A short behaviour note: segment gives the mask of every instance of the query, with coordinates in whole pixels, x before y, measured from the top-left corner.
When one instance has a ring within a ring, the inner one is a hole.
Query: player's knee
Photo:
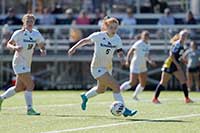
[[[105,90],[104,89],[100,89],[96,91],[98,92],[96,93],[101,94],[105,92]]]
[[[136,85],[137,81],[133,80],[132,80],[128,82],[130,83],[129,84],[132,86]]]
[[[33,91],[35,86],[35,84],[33,83],[29,85],[26,90],[31,91]]]
[[[120,93],[120,87],[115,87],[117,88],[113,89],[113,92],[116,93]]]
[[[23,91],[25,89],[21,87],[17,87],[16,85],[15,90],[16,93]]]

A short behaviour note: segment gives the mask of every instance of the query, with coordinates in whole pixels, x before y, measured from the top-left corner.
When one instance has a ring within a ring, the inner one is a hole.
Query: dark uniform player
[[[180,59],[182,55],[184,52],[184,48],[183,46],[187,38],[188,34],[187,30],[182,30],[181,32],[173,37],[170,42],[172,43],[172,46],[170,50],[170,54],[169,56],[164,63],[162,70],[162,73],[160,82],[157,86],[154,97],[152,101],[154,103],[160,103],[160,101],[158,99],[159,95],[161,90],[164,90],[167,85],[172,73],[177,79],[178,79],[181,84],[183,92],[184,92],[185,99],[185,103],[190,103],[193,101],[189,98],[186,82],[186,78],[182,69],[180,65]]]

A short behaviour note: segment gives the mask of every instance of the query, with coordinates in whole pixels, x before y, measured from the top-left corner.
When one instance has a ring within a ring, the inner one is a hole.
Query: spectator
[[[158,25],[174,25],[175,24],[175,20],[173,16],[172,16],[169,8],[166,8],[164,12],[164,15],[159,18]],[[158,36],[159,38],[164,36],[163,32],[164,33],[168,33],[167,34],[170,38],[173,32],[174,31],[170,28],[169,27],[166,31],[160,30],[158,32]]]
[[[70,8],[65,11],[66,17],[65,24],[69,25],[73,24],[72,23],[75,19],[73,15],[73,10]]]
[[[48,8],[44,8],[42,16],[40,19],[39,24],[44,25],[51,25],[55,24],[55,19],[52,14],[51,15]]]
[[[56,6],[52,12],[52,14],[62,14],[63,12],[63,10],[60,4],[56,4]]]
[[[87,15],[86,11],[84,10],[82,10],[76,20],[76,24],[79,25],[86,25],[90,24],[90,19]]]
[[[98,26],[100,26],[101,27],[106,16],[108,17],[106,13],[107,12],[103,12],[100,14],[100,18],[98,22]]]
[[[184,21],[184,24],[190,25],[193,24],[197,24],[196,19],[194,17],[193,13],[190,11],[189,10],[186,14],[186,17]],[[196,34],[196,30],[195,29],[191,29],[190,32],[190,37],[193,38]]]
[[[122,19],[121,25],[124,26],[131,26],[136,25],[136,20],[133,15],[133,10],[130,8],[129,8],[125,11],[127,12],[127,16],[126,17]],[[128,38],[133,38],[135,31],[133,28],[127,28],[123,30],[123,37]]]
[[[190,11],[189,10],[186,14],[186,17],[184,21],[185,24],[196,24],[197,23],[195,18],[194,17],[193,13]]]
[[[101,21],[102,17],[101,16],[102,12],[98,9],[95,10],[94,18],[92,19],[90,19],[90,24],[92,24],[97,25],[100,19]]]
[[[10,38],[12,34],[12,32],[8,25],[9,24],[5,24],[2,29],[2,37],[1,48],[4,49],[5,49],[6,46],[8,41]]]
[[[164,13],[165,9],[168,8],[168,5],[166,1],[164,0],[158,0],[159,7],[160,13]]]
[[[6,18],[3,20],[3,24],[14,25],[21,25],[22,22],[21,21],[18,17],[15,16],[14,9],[13,8],[9,8],[8,10],[8,14]]]

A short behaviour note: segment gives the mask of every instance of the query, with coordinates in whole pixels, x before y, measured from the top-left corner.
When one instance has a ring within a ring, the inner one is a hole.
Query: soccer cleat
[[[40,115],[40,112],[36,112],[33,108],[27,110],[27,115]]]
[[[185,98],[185,103],[193,103],[193,101],[189,98]]]
[[[3,99],[0,98],[0,110],[1,112],[2,102],[3,104]]]
[[[156,98],[155,98],[151,101],[155,104],[161,104],[161,102]]]
[[[130,110],[127,108],[125,108],[125,112],[124,110],[123,115],[124,117],[131,116],[135,115],[137,112],[137,110]]]
[[[85,94],[81,94],[82,104],[81,103],[81,108],[82,110],[86,110],[86,106],[88,99]]]

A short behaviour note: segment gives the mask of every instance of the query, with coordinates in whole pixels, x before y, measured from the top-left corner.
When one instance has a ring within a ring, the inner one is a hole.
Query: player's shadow
[[[78,117],[87,118],[93,118],[108,119],[120,120],[125,121],[123,120],[127,121],[140,122],[160,122],[158,123],[162,122],[166,122],[171,123],[169,122],[173,123],[182,122],[186,122],[188,121],[179,120],[167,119],[169,120],[162,119],[164,120],[160,119],[159,120],[153,119],[137,119],[131,118],[133,119],[121,117],[117,117],[102,115],[75,115],[69,114],[67,115],[43,115],[46,116],[63,117],[72,117],[76,118],[76,117],[80,118]]]
[[[166,119],[168,120],[165,119],[161,120],[163,119],[156,120],[158,119],[125,119],[129,121],[140,122],[153,122],[157,123],[155,122],[162,123],[160,122],[166,123],[164,122],[169,123],[185,122],[189,122],[187,121],[180,120]]]

